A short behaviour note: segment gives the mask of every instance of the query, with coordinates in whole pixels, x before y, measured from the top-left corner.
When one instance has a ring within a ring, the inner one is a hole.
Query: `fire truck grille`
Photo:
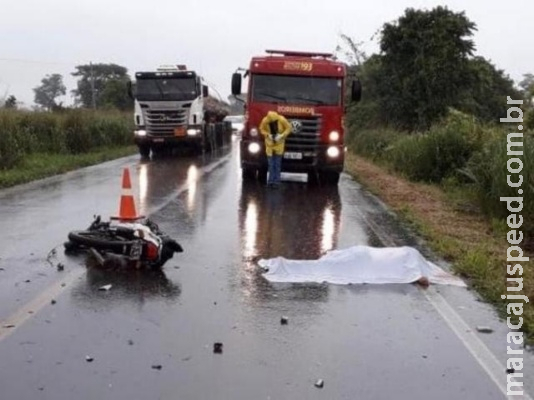
[[[297,118],[287,118],[293,128],[291,133],[286,140],[286,149],[289,151],[298,151],[307,150],[311,151],[315,149],[320,142],[320,136],[322,121],[321,117],[301,117]]]
[[[148,134],[156,136],[160,136],[173,135],[174,128],[181,126],[185,126],[187,123],[187,109],[179,110],[158,110],[150,109],[146,111],[146,123]]]

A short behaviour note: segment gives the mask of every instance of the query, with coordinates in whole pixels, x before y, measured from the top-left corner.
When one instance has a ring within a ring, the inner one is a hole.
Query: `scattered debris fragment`
[[[100,289],[97,290],[104,291],[109,291],[112,287],[112,285],[110,284],[106,284],[108,285],[104,285],[98,288]]]
[[[65,287],[66,285],[67,284],[63,283],[62,282],[61,287]]]
[[[62,263],[58,263],[57,266],[57,271],[64,271],[64,267],[65,268],[63,264]]]
[[[424,359],[427,359],[429,357],[426,355],[422,355],[423,360]]]
[[[217,354],[222,354],[223,350],[223,343],[217,342],[215,342],[213,348],[213,352]]]
[[[513,368],[508,368],[506,371],[507,374],[513,374],[515,373],[515,369]]]
[[[134,343],[134,341],[130,339],[128,341],[128,345],[132,346]]]
[[[87,362],[93,362],[94,360],[94,358],[90,356],[86,356],[85,359]]]
[[[189,356],[182,358],[181,361],[188,361],[192,359],[192,356]]]
[[[0,271],[5,271],[5,269],[1,267],[0,266]]]
[[[28,279],[24,281],[26,282],[24,283],[29,283],[32,281]]]
[[[481,333],[485,333],[488,334],[493,333],[493,329],[487,326],[477,326],[477,331]]]
[[[282,316],[280,321],[281,325],[287,325],[288,323],[288,317],[286,316]]]
[[[162,369],[162,365],[152,365],[151,369],[152,368],[153,369],[160,370]]]
[[[52,305],[54,305],[58,302],[54,299],[52,299],[51,302]]]
[[[315,387],[319,388],[323,388],[324,386],[324,380],[322,379],[318,379],[315,383]]]
[[[2,328],[13,328],[16,326],[12,324],[7,324],[2,326],[4,327]]]

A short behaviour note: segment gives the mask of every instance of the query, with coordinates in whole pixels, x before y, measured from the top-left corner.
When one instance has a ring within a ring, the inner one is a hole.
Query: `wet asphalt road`
[[[263,279],[256,265],[257,259],[275,257],[316,258],[329,249],[361,244],[378,246],[398,244],[419,245],[379,203],[345,175],[337,189],[310,187],[298,176],[290,176],[279,192],[257,186],[241,188],[236,147],[207,158],[173,158],[142,162],[135,156],[0,192],[0,399],[78,399],[484,399],[505,399],[501,386],[506,387],[506,328],[486,305],[477,301],[469,290],[451,287],[431,287],[427,292],[414,285],[348,286],[272,284]],[[87,268],[84,257],[65,257],[61,245],[69,230],[87,227],[96,212],[106,217],[117,212],[121,173],[124,166],[130,166],[139,209],[184,246],[185,252],[177,255],[159,272],[111,272]],[[533,388],[534,365],[531,354],[526,354],[526,386]],[[495,329],[489,336],[475,332],[479,324]],[[223,354],[213,354],[213,342],[223,342]],[[313,386],[317,378],[325,381],[322,390]],[[103,284],[113,284],[111,291],[98,291]],[[280,325],[282,315],[289,318],[288,325]],[[65,264],[65,271],[57,271],[57,263]]]

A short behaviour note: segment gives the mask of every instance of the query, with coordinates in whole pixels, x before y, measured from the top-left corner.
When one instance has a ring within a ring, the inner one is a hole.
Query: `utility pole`
[[[93,67],[92,62],[90,62],[90,79],[92,98],[92,106],[95,111],[96,109],[96,97],[94,80]]]

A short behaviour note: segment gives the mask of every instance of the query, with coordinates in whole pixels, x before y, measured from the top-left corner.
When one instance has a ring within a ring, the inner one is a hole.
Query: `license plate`
[[[284,154],[284,158],[287,159],[299,160],[303,158],[303,157],[302,153],[294,152],[287,152],[285,153]]]
[[[140,241],[135,241],[132,245],[130,251],[130,256],[131,258],[136,260],[140,259],[142,251],[142,245]]]
[[[186,131],[185,127],[179,127],[174,129],[174,135],[177,136],[184,136],[186,135]]]
[[[163,143],[164,141],[164,139],[162,138],[156,138],[152,140],[154,141],[152,142],[159,143]]]

